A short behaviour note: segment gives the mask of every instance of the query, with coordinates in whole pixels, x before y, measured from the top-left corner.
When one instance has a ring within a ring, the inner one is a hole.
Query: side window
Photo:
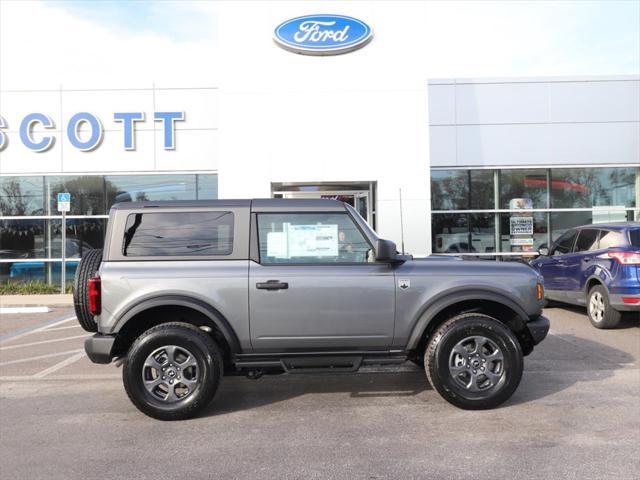
[[[580,252],[593,251],[598,249],[598,230],[592,229],[582,229],[579,234],[576,243],[574,250],[576,252]]]
[[[627,245],[627,243],[623,232],[617,231],[610,231],[602,230],[600,238],[600,249],[610,248],[615,247],[622,247]]]
[[[337,213],[274,213],[274,214],[258,214],[258,233],[261,264],[348,263],[367,263],[370,249],[370,245],[347,214]]]
[[[571,230],[564,233],[556,242],[553,248],[552,255],[562,255],[571,252],[573,245],[577,232],[576,230]]]
[[[234,216],[232,212],[192,212],[166,213],[138,213],[128,215],[126,224],[122,251],[124,256],[131,257],[158,256],[193,256],[228,255],[232,253],[233,247],[233,228]]]

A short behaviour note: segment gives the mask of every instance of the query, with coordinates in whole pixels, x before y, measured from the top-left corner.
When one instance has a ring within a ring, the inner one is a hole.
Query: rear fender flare
[[[216,309],[208,303],[198,299],[181,295],[164,295],[146,299],[134,305],[124,312],[117,321],[113,332],[119,332],[127,322],[137,315],[149,309],[164,306],[179,306],[192,309],[204,315],[220,330],[232,353],[236,353],[240,351],[240,344],[236,334],[231,326],[224,316]]]

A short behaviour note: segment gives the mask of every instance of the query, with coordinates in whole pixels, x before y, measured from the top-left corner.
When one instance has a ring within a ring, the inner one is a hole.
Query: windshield
[[[364,232],[365,234],[374,245],[375,242],[379,237],[373,229],[361,215],[349,204],[345,203],[347,209],[359,226]]]

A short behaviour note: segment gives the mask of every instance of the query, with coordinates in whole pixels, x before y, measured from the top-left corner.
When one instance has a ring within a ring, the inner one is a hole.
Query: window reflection
[[[616,206],[631,207],[635,206],[635,169],[631,168],[575,168],[571,169],[551,169],[551,196],[553,208],[589,208],[595,206]]]
[[[532,208],[536,209],[547,208],[547,169],[507,169],[500,171],[500,208],[509,208],[510,201],[517,198],[526,198],[532,200]]]
[[[34,176],[32,177],[0,177],[0,215],[5,216],[14,216],[45,215],[43,176]]]

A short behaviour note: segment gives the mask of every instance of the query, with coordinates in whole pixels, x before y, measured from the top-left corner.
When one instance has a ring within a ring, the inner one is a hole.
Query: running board
[[[403,353],[374,352],[358,353],[328,354],[324,353],[290,354],[268,354],[264,355],[254,354],[237,355],[234,362],[237,369],[278,369],[288,373],[296,374],[323,373],[350,373],[358,371],[362,366],[373,365],[382,365],[403,364],[407,359],[407,355]]]

